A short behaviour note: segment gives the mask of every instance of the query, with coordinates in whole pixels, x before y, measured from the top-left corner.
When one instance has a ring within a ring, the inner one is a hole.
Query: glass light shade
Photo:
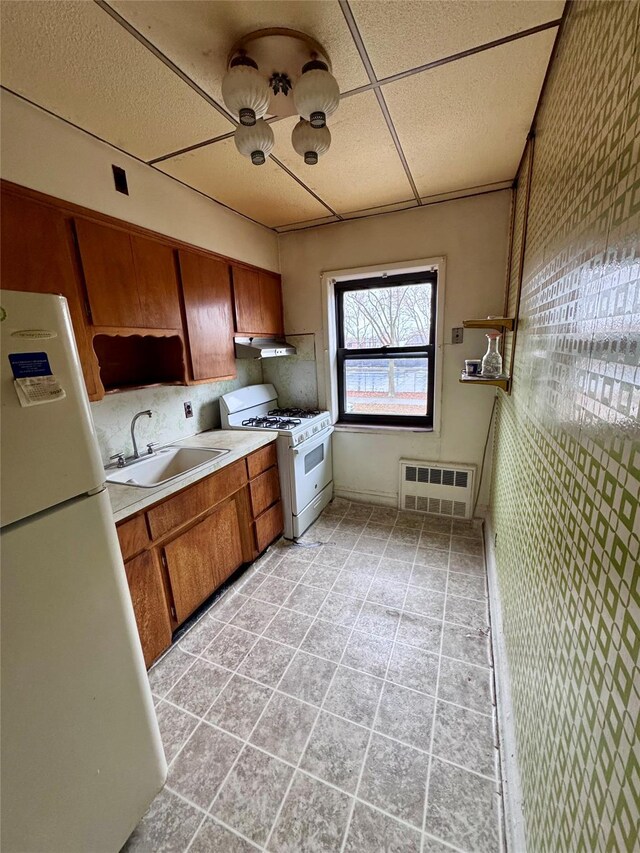
[[[239,64],[231,68],[224,77],[222,83],[222,94],[225,105],[232,114],[237,117],[242,125],[252,126],[267,113],[271,94],[267,80],[260,73],[257,69],[245,64]]]
[[[244,156],[249,157],[254,165],[263,165],[275,144],[274,134],[269,124],[262,119],[258,119],[253,126],[238,125],[234,135],[234,139],[237,150]]]
[[[328,70],[314,68],[303,73],[295,84],[293,91],[294,104],[299,115],[311,123],[314,128],[323,128],[326,124],[326,119],[335,112],[339,104],[339,88],[335,79]]]
[[[292,132],[291,142],[294,149],[304,160],[306,164],[313,165],[317,163],[320,156],[327,152],[331,143],[331,134],[326,124],[323,128],[317,129],[312,127],[309,121],[301,118],[294,128]]]

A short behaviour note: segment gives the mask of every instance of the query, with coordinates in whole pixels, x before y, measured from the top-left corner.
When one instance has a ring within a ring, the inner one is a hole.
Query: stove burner
[[[278,416],[290,418],[303,419],[315,417],[320,414],[320,410],[308,409],[304,409],[296,407],[286,407],[282,408],[277,408],[269,411],[268,416]]]
[[[277,417],[272,416],[271,411],[268,416],[253,417],[243,421],[241,426],[249,426],[258,428],[275,429],[292,429],[301,423],[300,419]]]

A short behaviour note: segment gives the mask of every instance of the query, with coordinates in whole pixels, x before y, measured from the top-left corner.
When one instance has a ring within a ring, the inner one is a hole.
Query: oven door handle
[[[334,427],[330,426],[317,435],[313,438],[308,440],[301,445],[293,448],[294,455],[297,456],[304,452],[305,453],[309,452],[322,443],[334,432]]]

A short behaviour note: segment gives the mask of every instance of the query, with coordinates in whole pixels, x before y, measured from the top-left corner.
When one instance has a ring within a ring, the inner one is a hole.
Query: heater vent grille
[[[400,460],[400,498],[399,505],[401,509],[458,518],[470,518],[473,506],[473,487],[475,470],[475,466],[457,466],[426,462]]]

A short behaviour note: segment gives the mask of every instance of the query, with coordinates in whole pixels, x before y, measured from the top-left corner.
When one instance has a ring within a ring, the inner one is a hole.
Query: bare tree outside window
[[[433,284],[429,282],[394,286],[382,286],[345,290],[342,303],[343,345],[346,350],[373,350],[428,346],[431,340],[432,324]],[[345,412],[350,413],[389,415],[425,416],[426,412],[429,370],[427,358],[401,358],[399,352],[397,357],[371,359],[361,358],[349,360],[345,364]]]

